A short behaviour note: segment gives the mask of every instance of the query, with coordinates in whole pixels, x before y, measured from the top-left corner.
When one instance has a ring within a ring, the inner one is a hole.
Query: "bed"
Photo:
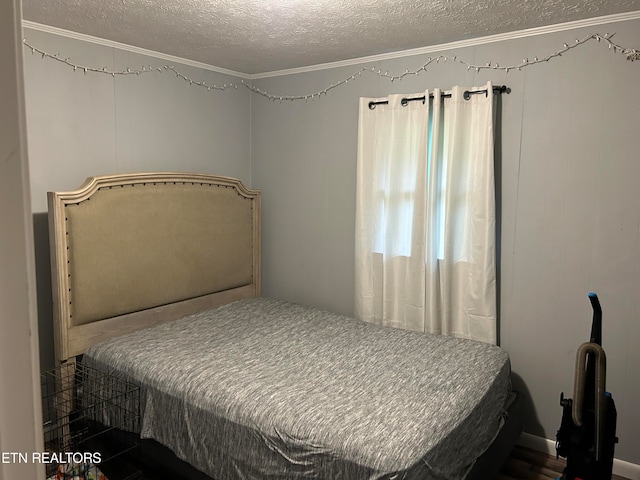
[[[246,188],[239,180],[220,176],[184,173],[146,173],[91,177],[77,191],[48,193],[53,286],[55,350],[58,363],[78,362],[125,378],[141,387],[141,436],[149,445],[149,457],[178,469],[185,478],[240,479],[283,478],[456,480],[494,477],[520,432],[519,398],[511,391],[509,357],[499,346],[378,326],[335,314],[260,295],[260,192]]]

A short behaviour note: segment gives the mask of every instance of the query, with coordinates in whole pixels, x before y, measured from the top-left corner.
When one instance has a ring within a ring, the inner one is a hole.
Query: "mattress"
[[[462,480],[501,428],[510,391],[510,365],[508,356],[500,347],[478,342],[384,327],[295,304],[264,298],[252,298],[232,303],[153,328],[105,341],[86,350],[82,363],[123,376],[141,387],[141,437],[154,439],[172,450],[176,455],[217,480],[234,479],[404,479]]]

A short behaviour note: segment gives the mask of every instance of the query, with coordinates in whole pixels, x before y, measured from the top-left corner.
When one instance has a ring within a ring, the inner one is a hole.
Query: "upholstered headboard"
[[[238,299],[260,295],[260,192],[248,189],[237,179],[210,175],[183,173],[145,173],[89,177],[77,191],[48,193],[53,292],[56,360],[64,361],[79,354],[98,341],[175,319],[188,314]]]

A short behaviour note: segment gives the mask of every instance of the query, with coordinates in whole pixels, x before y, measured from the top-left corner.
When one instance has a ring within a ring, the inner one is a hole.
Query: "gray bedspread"
[[[141,386],[142,437],[155,439],[183,459],[217,480],[310,478],[317,479],[462,479],[499,431],[510,391],[510,365],[508,355],[497,346],[443,336],[435,336],[374,325],[302,306],[264,298],[241,301],[101,343],[86,351],[83,362],[98,369],[116,372]]]

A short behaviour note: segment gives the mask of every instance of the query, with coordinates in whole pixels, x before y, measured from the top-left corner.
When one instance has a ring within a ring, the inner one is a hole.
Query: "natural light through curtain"
[[[356,317],[367,321],[402,328],[461,337],[496,343],[496,285],[493,91],[490,83],[482,87],[453,87],[450,98],[442,98],[440,89],[423,92],[431,101],[411,101],[402,106],[402,99],[424,95],[389,95],[387,104],[369,108],[369,102],[383,99],[360,98],[356,215]],[[465,100],[464,92],[486,89],[487,93],[472,94]]]

